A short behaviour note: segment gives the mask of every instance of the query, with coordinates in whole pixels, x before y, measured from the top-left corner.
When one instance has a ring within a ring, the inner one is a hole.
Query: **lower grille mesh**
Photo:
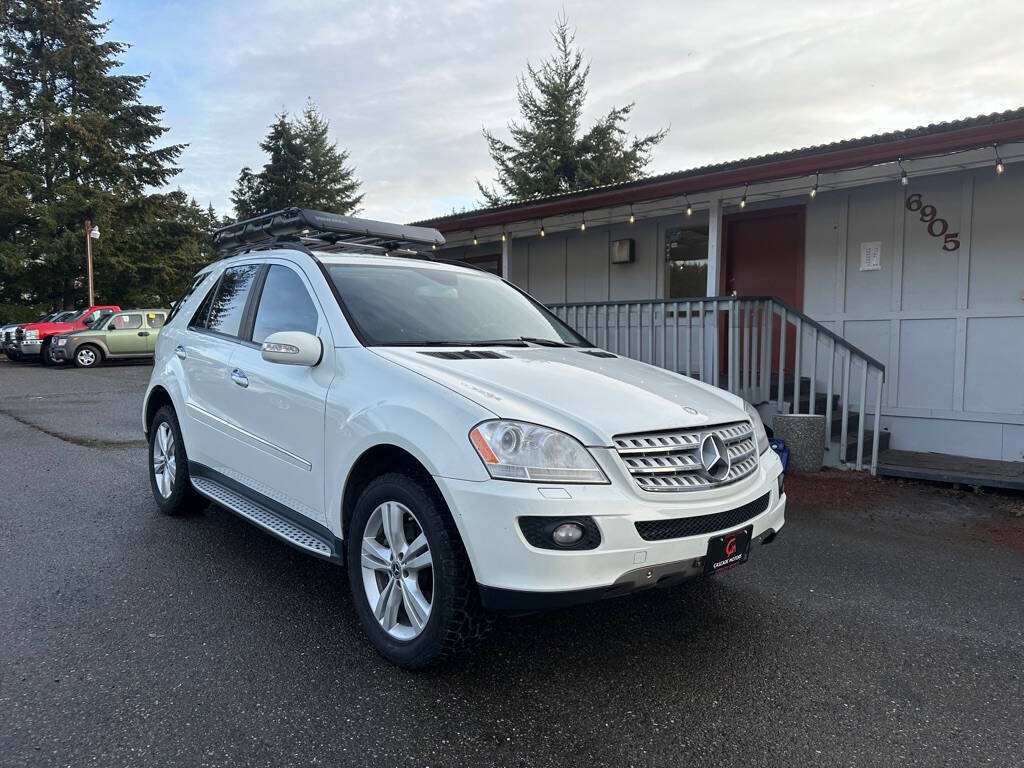
[[[663,520],[635,522],[635,526],[639,534],[644,540],[651,541],[680,538],[711,533],[735,527],[752,519],[767,510],[772,493],[768,492],[758,499],[731,510],[713,514]]]

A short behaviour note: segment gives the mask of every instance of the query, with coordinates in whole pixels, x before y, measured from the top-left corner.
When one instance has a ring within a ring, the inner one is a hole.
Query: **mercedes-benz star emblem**
[[[715,434],[709,433],[702,438],[700,445],[700,458],[704,472],[711,478],[715,480],[723,480],[727,475],[731,465],[728,450],[722,438]]]

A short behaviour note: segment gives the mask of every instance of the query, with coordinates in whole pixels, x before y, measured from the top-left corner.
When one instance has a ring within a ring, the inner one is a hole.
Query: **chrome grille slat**
[[[642,490],[658,492],[675,492],[715,488],[740,480],[755,471],[758,463],[756,442],[750,422],[743,421],[689,429],[615,436],[613,443],[626,468]],[[718,481],[710,477],[703,470],[699,453],[701,441],[709,433],[717,435],[724,443],[728,451],[731,465],[725,477]]]

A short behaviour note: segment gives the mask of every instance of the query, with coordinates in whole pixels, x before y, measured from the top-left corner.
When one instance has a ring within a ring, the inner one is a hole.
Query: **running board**
[[[199,493],[213,502],[240,516],[275,537],[309,554],[340,563],[340,559],[331,543],[321,536],[306,529],[267,507],[254,501],[241,493],[207,477],[193,475],[191,479],[193,485]]]

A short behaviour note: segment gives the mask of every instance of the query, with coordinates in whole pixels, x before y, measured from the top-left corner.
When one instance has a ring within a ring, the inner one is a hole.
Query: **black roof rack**
[[[318,250],[341,251],[388,252],[395,251],[416,252],[419,247],[444,245],[445,239],[436,229],[383,222],[293,207],[238,222],[215,231],[213,235],[213,247],[226,256],[246,249],[263,248],[281,243],[299,243]]]

